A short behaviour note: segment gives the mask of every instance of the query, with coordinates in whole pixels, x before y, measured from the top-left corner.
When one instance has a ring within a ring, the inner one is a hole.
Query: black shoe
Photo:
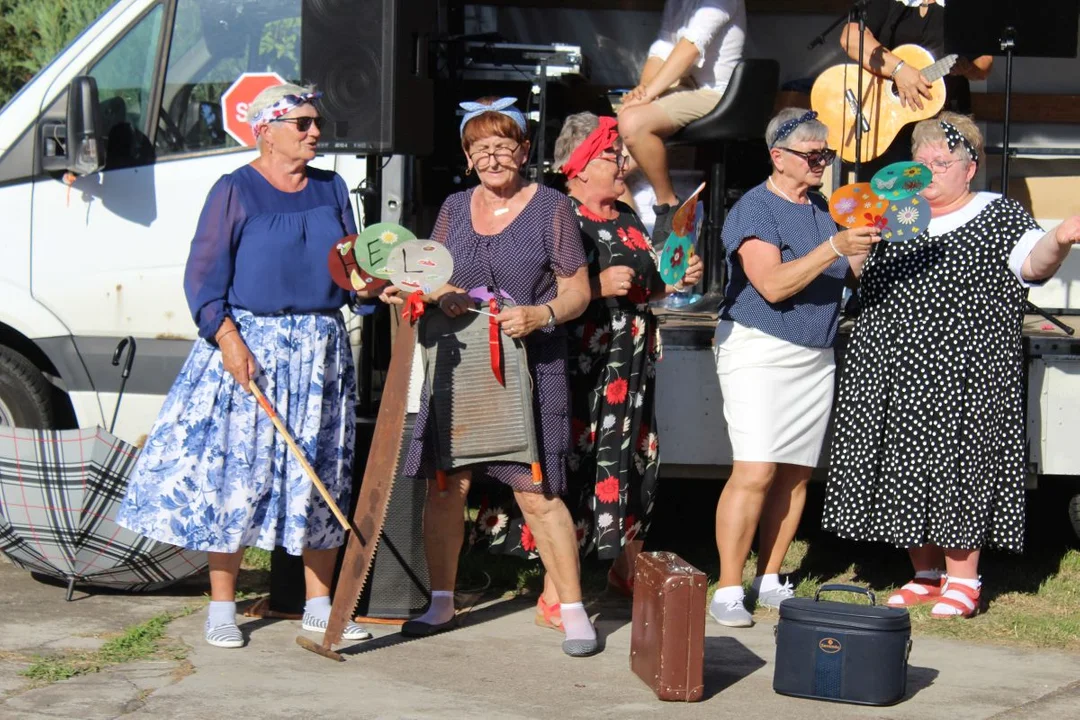
[[[672,231],[673,215],[678,206],[677,202],[674,206],[669,204],[656,205],[652,206],[656,216],[651,237],[651,241],[654,248],[659,252],[663,248]]]
[[[439,624],[431,624],[415,620],[411,620],[404,623],[401,628],[401,634],[410,637],[427,637],[451,630],[458,626],[458,616],[454,615],[449,621]]]

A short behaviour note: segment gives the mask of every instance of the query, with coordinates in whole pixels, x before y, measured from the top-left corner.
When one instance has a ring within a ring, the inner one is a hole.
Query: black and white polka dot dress
[[[992,546],[1019,552],[1022,548],[1024,517],[1024,447],[1021,334],[1024,288],[1007,263],[1020,238],[1039,226],[1017,202],[981,193],[967,207],[933,221],[928,232],[906,243],[891,243],[872,254],[864,269],[861,288],[864,309],[855,326],[841,373],[823,528],[850,539],[887,542],[905,549],[932,543],[945,548],[970,549]]]

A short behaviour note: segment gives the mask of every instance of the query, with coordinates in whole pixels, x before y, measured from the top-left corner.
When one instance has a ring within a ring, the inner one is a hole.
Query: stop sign
[[[260,92],[269,87],[282,84],[286,82],[278,73],[244,73],[221,95],[221,104],[224,121],[224,129],[243,146],[251,147],[255,146],[255,138],[248,122],[247,113],[249,105]]]

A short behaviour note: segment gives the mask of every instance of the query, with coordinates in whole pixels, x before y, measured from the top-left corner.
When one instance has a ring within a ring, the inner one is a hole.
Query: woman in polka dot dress
[[[974,123],[965,115],[943,113],[914,127],[913,157],[933,170],[933,182],[923,191],[933,218],[926,232],[909,242],[888,244],[871,254],[864,268],[860,290],[864,308],[854,330],[841,377],[823,528],[850,539],[890,543],[908,549],[916,576],[886,601],[896,608],[934,601],[933,618],[968,617],[978,612],[980,596],[978,564],[981,547],[992,546],[1020,552],[1024,528],[1024,448],[1021,331],[1025,288],[1051,277],[1080,235],[1080,219],[1074,218],[1046,234],[1017,202],[989,193],[973,193],[969,188],[980,158],[982,137]]]

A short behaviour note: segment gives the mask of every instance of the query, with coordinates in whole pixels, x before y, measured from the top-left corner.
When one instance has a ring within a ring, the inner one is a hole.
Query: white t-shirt
[[[743,0],[666,0],[659,36],[649,49],[649,55],[666,60],[679,40],[686,39],[697,47],[700,56],[689,74],[698,87],[710,88],[723,92],[737,63],[742,57],[746,33],[746,14]]]

